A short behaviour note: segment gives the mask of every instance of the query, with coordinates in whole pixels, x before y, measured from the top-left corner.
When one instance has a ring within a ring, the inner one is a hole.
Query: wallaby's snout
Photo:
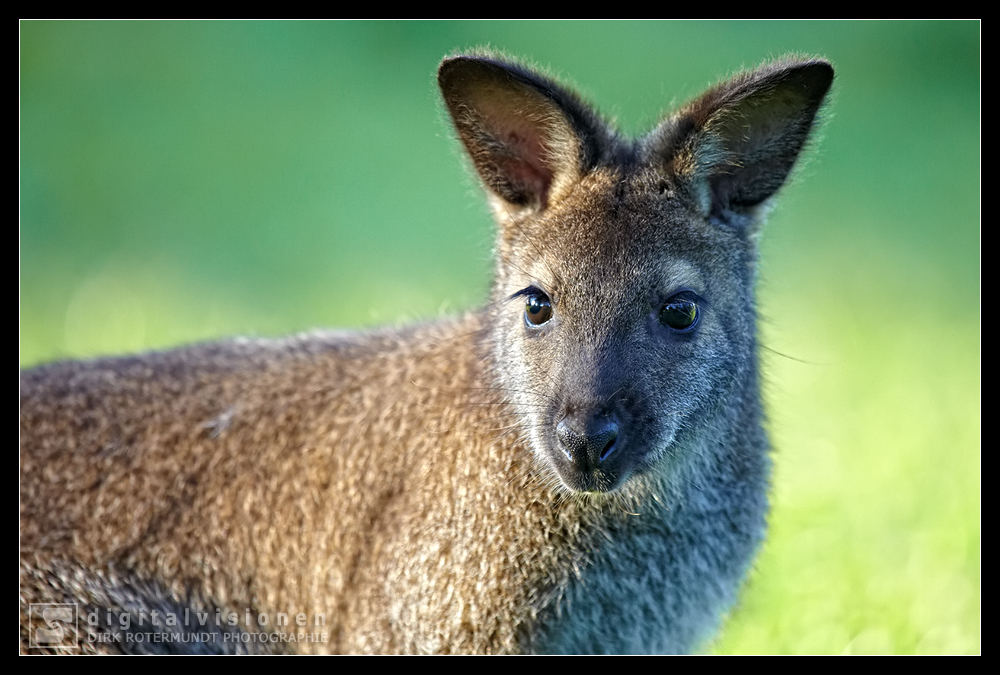
[[[556,437],[558,444],[568,462],[566,466],[557,466],[557,470],[565,483],[572,489],[583,492],[606,492],[612,490],[621,482],[621,462],[616,461],[622,456],[612,457],[619,445],[619,425],[615,414],[580,414],[567,414],[556,426]]]
[[[619,435],[619,426],[615,416],[601,414],[586,416],[568,415],[557,424],[556,432],[560,447],[578,471],[591,471],[599,467],[613,452]]]
[[[550,462],[565,486],[571,490],[583,492],[611,492],[622,486],[640,462],[646,450],[638,439],[651,437],[642,422],[644,404],[657,404],[641,392],[640,370],[644,369],[642,346],[634,336],[626,337],[620,328],[627,322],[620,307],[608,313],[615,324],[597,331],[592,324],[582,331],[569,318],[550,339],[565,342],[559,350],[561,358],[548,366],[543,380],[549,383],[539,401],[542,411],[539,424],[547,430],[540,440],[539,454]],[[580,311],[567,301],[563,314]],[[638,329],[645,331],[644,321],[630,321]],[[525,358],[534,357],[525,344]],[[597,313],[584,310],[589,316]]]

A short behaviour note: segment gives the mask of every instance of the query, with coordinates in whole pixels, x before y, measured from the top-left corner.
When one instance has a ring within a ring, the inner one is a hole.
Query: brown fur
[[[355,339],[312,337],[281,342],[229,345],[225,351],[206,348],[90,365],[86,373],[67,363],[62,372],[34,371],[23,380],[23,419],[22,469],[22,547],[31,566],[44,570],[52,561],[69,559],[90,570],[173,582],[166,590],[183,598],[191,586],[229,608],[327,615],[330,652],[496,652],[517,650],[517,626],[531,618],[527,594],[547,577],[567,577],[573,560],[558,561],[556,545],[572,545],[579,536],[578,502],[545,493],[509,428],[512,423],[483,380],[473,338],[481,329],[475,316],[451,324]],[[448,610],[471,568],[480,591],[457,614]],[[25,600],[39,601],[28,586]],[[476,514],[492,514],[477,524]]]

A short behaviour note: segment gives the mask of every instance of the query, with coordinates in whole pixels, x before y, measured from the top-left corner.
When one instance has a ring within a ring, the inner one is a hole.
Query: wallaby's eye
[[[528,295],[526,299],[525,312],[525,319],[528,324],[534,326],[539,326],[549,321],[552,315],[552,308],[550,299],[544,294],[540,292],[537,294]]]
[[[525,303],[524,318],[527,327],[539,327],[546,323],[552,318],[553,312],[552,302],[549,296],[536,286],[530,286],[513,294],[509,300],[523,298]]]
[[[677,331],[688,331],[693,329],[698,322],[699,318],[698,304],[689,298],[681,297],[673,297],[660,310],[659,319],[662,325]]]

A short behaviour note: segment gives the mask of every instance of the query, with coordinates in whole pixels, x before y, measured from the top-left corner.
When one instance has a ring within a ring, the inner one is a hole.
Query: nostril
[[[612,421],[602,430],[592,438],[592,444],[595,448],[601,448],[599,455],[599,461],[604,461],[615,449],[618,433],[618,425]]]

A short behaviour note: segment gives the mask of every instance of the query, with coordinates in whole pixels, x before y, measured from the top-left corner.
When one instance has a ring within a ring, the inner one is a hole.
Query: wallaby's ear
[[[545,209],[597,162],[606,132],[603,123],[571,92],[519,66],[486,56],[458,56],[444,59],[439,68],[438,80],[444,99],[460,138],[487,188],[502,201],[500,207],[510,212]]]
[[[834,73],[831,64],[821,60],[799,61],[783,60],[738,76],[713,88],[683,108],[654,132],[649,141],[681,185],[693,190],[693,196],[705,213],[729,222],[734,214],[753,215],[752,209],[772,196],[784,183],[811,133],[816,116],[831,85]]]

